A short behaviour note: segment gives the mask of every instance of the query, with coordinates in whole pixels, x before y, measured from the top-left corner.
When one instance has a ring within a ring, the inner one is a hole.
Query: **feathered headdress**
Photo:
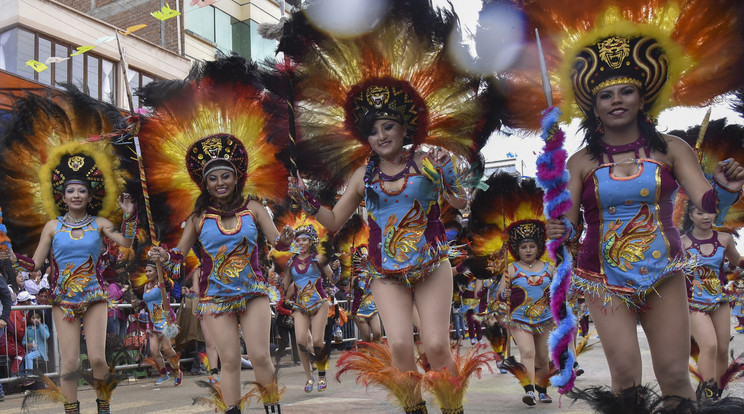
[[[366,126],[376,119],[394,119],[405,125],[407,142],[414,145],[433,144],[470,159],[480,150],[493,130],[500,127],[503,116],[497,112],[502,95],[496,88],[480,79],[459,72],[447,51],[451,31],[457,29],[457,19],[451,12],[436,12],[428,0],[390,2],[388,13],[371,32],[354,38],[331,37],[310,24],[303,12],[296,12],[284,26],[279,49],[294,62],[296,108],[300,139],[298,146],[302,156],[298,161],[301,171],[316,179],[331,180],[332,187],[345,182],[354,170],[365,162],[370,153],[365,132]]]
[[[740,83],[744,43],[741,28],[744,23],[741,2],[734,0],[580,0],[567,7],[551,0],[513,0],[524,11],[531,26],[539,29],[553,85],[560,85],[554,92],[554,101],[559,102],[565,120],[584,116],[591,111],[594,95],[600,88],[619,82],[638,85],[645,99],[645,110],[653,117],[664,109],[675,106],[698,106],[737,87]],[[539,115],[545,105],[536,48],[533,44],[528,46],[522,65],[515,66],[508,76],[510,81],[508,106],[520,127],[539,129]]]
[[[527,238],[533,239],[540,249],[538,257],[545,261],[545,233],[540,224],[544,222],[542,199],[543,193],[533,179],[517,177],[505,172],[495,172],[486,182],[488,189],[477,191],[473,199],[469,224],[472,240],[473,258],[468,262],[474,274],[489,278],[506,272],[508,262],[507,251],[511,252],[513,258],[518,259],[517,252],[519,243]]]
[[[278,123],[268,127],[272,114],[264,109],[267,100],[256,65],[238,56],[232,56],[196,64],[189,75],[184,81],[160,81],[149,84],[137,92],[144,102],[153,109],[152,115],[143,119],[139,134],[150,192],[154,194],[164,193],[169,214],[161,219],[170,223],[168,234],[172,236],[191,212],[197,198],[203,191],[203,168],[214,160],[228,160],[235,170],[244,196],[278,201],[286,196],[287,172],[274,156],[280,149],[267,141],[269,133],[281,133],[283,127]]]
[[[358,214],[354,214],[335,235],[333,239],[334,250],[339,254],[339,260],[341,264],[341,278],[348,280],[355,275],[356,271],[361,268],[362,261],[367,259],[365,251],[368,246],[369,233],[369,229],[362,216]]]
[[[331,242],[331,236],[326,228],[321,225],[314,217],[308,215],[303,211],[296,212],[291,209],[277,206],[275,209],[274,221],[278,229],[282,229],[286,224],[295,229],[297,235],[308,234],[310,227],[315,234],[316,249],[318,254],[325,255],[332,251]],[[289,251],[284,251],[272,250],[271,255],[279,270],[283,270],[291,257],[299,251],[297,245],[294,241]]]
[[[0,192],[3,196],[0,205],[3,210],[8,233],[13,236],[14,246],[19,252],[32,253],[45,223],[66,211],[62,198],[65,184],[72,182],[83,183],[89,187],[92,200],[88,206],[88,213],[114,219],[113,214],[118,208],[117,199],[124,185],[125,171],[119,169],[119,161],[109,140],[101,138],[122,127],[123,116],[114,106],[99,102],[82,93],[73,86],[68,86],[64,91],[55,90],[44,96],[29,94],[16,100],[13,107],[13,116],[0,142]]]

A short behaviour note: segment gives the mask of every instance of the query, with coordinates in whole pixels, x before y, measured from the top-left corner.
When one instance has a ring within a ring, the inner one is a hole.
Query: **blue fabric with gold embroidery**
[[[369,235],[369,275],[374,278],[383,278],[395,281],[411,288],[435,269],[448,257],[449,247],[440,216],[440,209],[437,201],[440,189],[417,170],[415,163],[409,162],[408,171],[404,176],[405,180],[401,191],[389,191],[384,188],[384,183],[378,179],[367,185],[366,192],[375,192],[378,196],[376,202],[367,195],[366,204],[368,211]]]
[[[71,229],[63,224],[63,217],[59,217],[52,240],[51,253],[52,272],[50,280],[51,304],[60,306],[64,314],[64,319],[71,320],[82,317],[90,304],[108,301],[108,296],[97,273],[97,266],[102,250],[102,239],[94,216],[91,222],[80,229],[82,236],[78,238],[73,237]]]
[[[198,238],[202,248],[201,254],[202,272],[200,282],[201,297],[197,310],[197,316],[208,314],[219,315],[223,313],[242,313],[250,299],[260,296],[277,297],[276,289],[267,283],[258,267],[258,254],[255,248],[258,232],[253,216],[247,208],[243,208],[236,212],[237,224],[234,229],[227,229],[222,226],[220,214],[207,211],[203,216]]]
[[[288,264],[292,279],[296,286],[295,301],[293,309],[307,314],[314,315],[324,302],[328,296],[323,288],[320,266],[314,256],[303,269],[299,269],[300,261],[295,254],[290,260]]]
[[[606,305],[615,295],[633,310],[643,308],[647,295],[652,292],[659,283],[669,276],[686,268],[679,232],[672,222],[673,206],[673,195],[678,186],[668,167],[654,159],[636,159],[636,174],[626,177],[615,176],[613,163],[600,165],[585,179],[582,200],[587,231],[579,252],[573,284],[587,295],[600,297]]]
[[[726,278],[722,279],[725,248],[718,242],[718,233],[713,230],[713,236],[707,240],[697,240],[690,234],[686,234],[693,244],[687,249],[687,254],[696,258],[697,264],[687,275],[688,281],[688,297],[690,309],[708,313],[718,309],[721,303],[728,300],[723,290],[722,284]],[[703,253],[701,247],[704,243],[712,245],[712,251],[707,255]]]
[[[155,286],[149,290],[146,289],[142,296],[146,304],[150,318],[151,324],[150,330],[155,333],[162,334],[163,331],[166,325],[167,318],[162,307],[162,295],[159,287]]]
[[[357,289],[361,289],[361,298],[358,310],[357,309],[356,316],[364,318],[369,318],[375,315],[377,311],[371,289],[371,280],[365,278],[361,278],[358,282]]]
[[[514,262],[515,273],[511,281],[511,293],[509,302],[511,306],[511,324],[534,333],[543,333],[545,322],[552,321],[550,306],[549,289],[552,277],[548,270],[549,266],[546,262],[541,270],[534,271],[523,268]],[[534,281],[530,281],[529,277],[539,277]]]

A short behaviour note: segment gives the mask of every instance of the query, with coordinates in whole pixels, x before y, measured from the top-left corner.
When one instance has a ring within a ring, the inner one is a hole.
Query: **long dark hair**
[[[587,113],[585,119],[581,122],[580,129],[585,130],[585,134],[583,142],[586,146],[587,150],[591,155],[593,159],[599,160],[604,151],[600,143],[600,140],[603,134],[597,131],[599,124],[597,117],[592,113]],[[668,147],[666,142],[658,131],[653,123],[648,122],[646,115],[642,110],[638,112],[637,120],[641,134],[645,138],[650,150],[655,150],[666,155]]]

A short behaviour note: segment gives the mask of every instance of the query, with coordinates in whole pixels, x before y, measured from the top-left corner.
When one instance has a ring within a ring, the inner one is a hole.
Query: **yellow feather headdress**
[[[291,68],[296,75],[295,89],[300,158],[298,164],[301,171],[315,178],[338,184],[345,182],[354,170],[365,163],[371,151],[362,129],[367,115],[377,114],[376,119],[396,119],[407,127],[407,142],[414,145],[429,144],[442,147],[469,160],[480,150],[493,130],[501,126],[501,90],[481,78],[461,73],[447,51],[451,31],[457,28],[457,19],[452,13],[435,11],[429,0],[391,1],[388,13],[371,32],[355,37],[333,37],[312,26],[300,10],[285,25],[279,49],[295,63]]]
[[[511,252],[514,260],[516,240],[510,240],[510,233],[521,240],[527,233],[531,234],[531,229],[545,222],[542,203],[543,192],[532,179],[520,178],[505,172],[496,172],[486,181],[489,189],[477,191],[473,199],[469,224],[472,239],[471,246],[474,255],[469,261],[469,265],[474,274],[484,278],[488,278],[506,273],[508,262],[507,251]],[[543,242],[539,256],[542,261],[546,259],[543,229]],[[535,240],[539,246],[541,241]]]
[[[88,207],[89,213],[116,220],[114,214],[118,208],[117,199],[124,186],[124,180],[129,174],[122,169],[110,140],[104,138],[122,127],[122,115],[114,106],[98,102],[71,86],[66,90],[50,91],[47,96],[29,94],[16,100],[13,107],[13,117],[0,143],[0,191],[5,221],[17,252],[32,253],[45,223],[64,212],[65,207],[61,197],[65,183],[71,178],[86,182],[91,188],[92,200]]]

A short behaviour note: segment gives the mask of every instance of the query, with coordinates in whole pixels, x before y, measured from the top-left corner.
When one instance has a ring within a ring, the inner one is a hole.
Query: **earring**
[[[648,124],[655,127],[658,123],[658,120],[652,117],[648,112],[644,111],[642,111],[643,117],[644,117],[644,121]]]
[[[595,132],[596,132],[601,135],[604,135],[605,131],[604,127],[600,118],[597,118],[597,128],[596,126]]]

